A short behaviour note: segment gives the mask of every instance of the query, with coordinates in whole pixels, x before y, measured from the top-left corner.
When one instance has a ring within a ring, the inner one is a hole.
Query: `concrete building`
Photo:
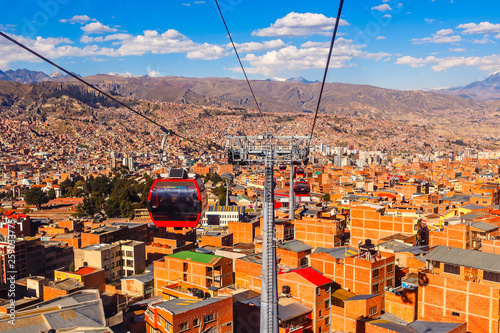
[[[202,220],[202,227],[227,226],[229,222],[239,222],[243,220],[245,215],[245,207],[233,206],[209,206]]]
[[[83,267],[90,267],[99,268],[104,270],[107,281],[113,281],[123,276],[127,276],[139,274],[143,272],[145,268],[145,243],[136,241],[120,241],[110,244],[93,244],[80,249],[75,250],[75,266],[78,270]]]

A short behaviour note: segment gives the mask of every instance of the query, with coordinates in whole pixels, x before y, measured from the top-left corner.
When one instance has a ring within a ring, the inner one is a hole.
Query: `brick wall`
[[[468,332],[498,332],[500,289],[490,286],[450,277],[435,275],[428,272],[419,272],[420,285],[418,313],[419,320],[459,322],[468,322]]]
[[[408,322],[412,322],[417,319],[418,292],[418,289],[413,290],[407,289],[403,289],[400,295],[393,292],[385,292],[385,311],[391,313]]]

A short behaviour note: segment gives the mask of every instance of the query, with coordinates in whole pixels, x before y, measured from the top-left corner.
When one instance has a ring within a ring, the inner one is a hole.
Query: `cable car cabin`
[[[310,186],[309,182],[305,181],[296,181],[294,187],[294,194],[299,197],[303,197],[311,195],[310,194]]]
[[[281,171],[285,171],[287,168],[287,166],[283,164],[281,165],[279,165],[279,170]]]
[[[290,182],[288,181],[285,182],[285,187],[289,187],[290,186]]]
[[[154,224],[159,227],[181,227],[194,228],[199,225],[207,207],[208,201],[207,193],[202,180],[198,177],[194,178],[189,178],[185,169],[171,169],[167,179],[158,179],[154,181],[148,196],[148,210],[151,218]]]
[[[302,176],[306,173],[305,172],[304,168],[297,168],[296,171],[296,175]]]

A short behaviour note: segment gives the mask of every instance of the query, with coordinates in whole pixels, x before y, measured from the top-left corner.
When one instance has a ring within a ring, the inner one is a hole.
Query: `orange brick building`
[[[459,322],[463,323],[467,322],[468,332],[495,332],[499,331],[500,307],[500,255],[470,250],[466,250],[442,246],[438,246],[426,254],[427,270],[419,272],[419,295],[418,316],[419,320]]]
[[[187,282],[207,288],[212,287],[223,287],[233,283],[233,269],[232,260],[224,257],[209,254],[199,253],[192,251],[182,251],[165,257],[161,260],[154,262],[154,271],[155,293],[158,296],[161,292],[161,288],[166,285],[171,281],[179,280]]]
[[[146,332],[178,333],[179,332],[191,333],[206,332],[221,332],[219,333],[233,332],[233,306],[232,297],[227,297],[223,298],[209,298],[204,300],[184,299],[180,298],[150,305],[145,313],[146,328]]]
[[[241,222],[236,222],[228,221],[228,232],[233,234],[233,244],[242,243],[253,243],[256,235],[256,229],[258,229],[260,225],[260,220],[253,220],[255,221]]]
[[[360,240],[362,242],[368,238],[376,240],[390,236],[397,233],[414,234],[417,230],[417,219],[412,217],[406,217],[400,216],[396,213],[390,215],[385,213],[385,207],[371,204],[351,204],[351,222],[350,233],[351,231],[350,242],[351,245],[357,245]]]
[[[325,274],[325,276],[333,280],[341,286],[356,294],[362,295],[371,294],[383,294],[385,287],[395,287],[395,258],[394,254],[386,253],[382,252],[374,256],[369,257],[357,254],[352,255],[355,251],[350,248],[336,248],[334,249],[319,249],[309,256],[310,266]]]
[[[329,219],[308,217],[304,217],[301,219],[297,219],[294,221],[295,233],[295,239],[299,240],[309,245],[314,248],[321,247],[325,247],[329,248],[342,245],[342,236],[345,230],[345,221],[338,219]]]

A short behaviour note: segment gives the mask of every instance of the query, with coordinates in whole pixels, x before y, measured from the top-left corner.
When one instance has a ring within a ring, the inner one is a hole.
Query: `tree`
[[[330,202],[331,200],[330,195],[331,194],[327,193],[325,194],[320,198],[323,200],[327,202]]]
[[[55,190],[52,188],[50,188],[47,194],[48,199],[51,200],[55,199],[56,197]]]
[[[219,205],[225,205],[226,199],[226,189],[224,185],[223,185],[216,187],[213,191],[213,192],[219,199]]]
[[[41,188],[37,187],[24,191],[24,198],[26,203],[32,205],[36,205],[37,209],[39,210],[41,209],[41,205],[48,202],[49,200],[47,195]]]
[[[31,212],[30,206],[26,203],[23,208],[22,212],[23,214],[27,214]]]
[[[71,272],[75,272],[75,263],[73,260],[69,266],[69,271]]]

